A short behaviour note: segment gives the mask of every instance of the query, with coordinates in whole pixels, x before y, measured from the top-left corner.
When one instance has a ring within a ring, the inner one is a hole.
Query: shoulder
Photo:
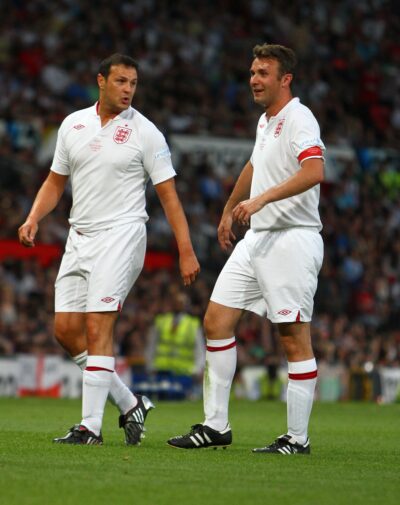
[[[162,132],[157,128],[155,124],[139,112],[133,109],[134,113],[133,120],[134,126],[138,133],[138,135],[141,140],[143,147],[154,148],[166,147],[167,143],[165,138]]]
[[[140,130],[146,134],[162,134],[161,132],[154,123],[138,111],[137,110],[132,108],[132,118],[134,122],[140,129]]]
[[[95,113],[95,106],[90,106],[90,107],[76,111],[66,116],[62,122],[60,126],[60,130],[63,130],[71,128],[75,126],[78,127],[82,121],[84,121],[87,116],[91,114]]]
[[[289,110],[288,121],[294,125],[299,124],[305,123],[319,125],[314,115],[310,109],[302,103],[298,102]]]

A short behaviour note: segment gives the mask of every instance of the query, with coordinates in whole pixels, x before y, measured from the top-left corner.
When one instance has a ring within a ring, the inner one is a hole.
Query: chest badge
[[[133,130],[128,128],[122,127],[117,127],[116,131],[115,131],[113,139],[118,144],[122,144],[127,142],[130,137],[132,131]]]
[[[284,125],[285,119],[281,119],[278,123],[276,127],[274,132],[274,136],[275,138],[279,136],[280,135]]]

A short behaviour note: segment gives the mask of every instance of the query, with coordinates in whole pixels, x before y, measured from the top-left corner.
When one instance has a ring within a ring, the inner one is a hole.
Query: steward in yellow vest
[[[201,326],[200,318],[184,313],[176,314],[170,312],[158,315],[155,319],[155,328],[158,334],[158,340],[156,346],[153,365],[153,369],[158,372],[162,371],[169,372],[178,375],[192,376],[196,370],[196,356],[195,358],[197,334]]]

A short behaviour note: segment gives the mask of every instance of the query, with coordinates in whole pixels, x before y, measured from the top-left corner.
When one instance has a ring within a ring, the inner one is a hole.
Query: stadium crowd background
[[[0,174],[0,250],[7,239],[16,239],[17,228],[24,220],[38,188],[48,172],[51,156],[48,148],[62,119],[70,112],[91,105],[97,98],[96,72],[100,61],[113,52],[129,53],[140,62],[139,89],[132,105],[154,121],[168,139],[173,133],[253,139],[260,110],[253,104],[247,81],[253,45],[265,41],[287,45],[296,49],[300,62],[293,91],[313,110],[321,125],[322,137],[326,145],[353,149],[356,156],[345,164],[339,177],[322,184],[321,213],[324,226],[325,257],[316,297],[313,336],[318,362],[339,363],[356,369],[367,364],[400,367],[400,172],[399,168],[400,114],[400,14],[395,2],[380,0],[359,2],[354,0],[296,1],[285,4],[284,10],[277,0],[123,1],[111,4],[106,0],[97,0],[95,9],[89,0],[30,1],[3,0],[0,22]],[[53,285],[58,267],[57,260],[44,265],[35,259],[7,258],[0,264],[0,355],[11,355],[22,352],[62,353],[53,336]],[[202,317],[214,282],[226,258],[217,244],[216,231],[222,208],[241,166],[221,171],[206,157],[185,155],[177,163],[178,189],[190,222],[195,247],[203,272],[189,292],[192,311]],[[165,310],[169,291],[181,289],[177,270],[148,268],[143,272],[127,300],[116,330],[116,352],[127,357],[135,369],[144,369],[146,336],[156,313]],[[273,365],[282,361],[272,325],[248,313],[238,327],[239,367],[256,364]],[[148,188],[149,251],[171,253],[175,246],[153,191]],[[67,193],[55,211],[42,223],[37,242],[64,245],[68,230],[67,217],[71,201]]]

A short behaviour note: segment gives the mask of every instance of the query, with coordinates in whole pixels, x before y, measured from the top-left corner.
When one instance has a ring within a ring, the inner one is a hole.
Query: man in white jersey
[[[181,276],[185,285],[192,284],[199,271],[199,265],[193,250],[186,218],[175,188],[174,178],[176,174],[172,166],[169,149],[163,135],[151,122],[131,106],[138,78],[136,61],[126,55],[114,54],[101,63],[97,77],[99,89],[99,100],[95,105],[67,116],[59,129],[55,153],[50,173],[40,189],[27,219],[19,229],[19,239],[24,246],[33,247],[40,220],[56,207],[69,177],[71,182],[73,202],[69,220],[71,228],[55,286],[55,332],[57,340],[66,349],[83,372],[82,421],[68,431],[67,435],[53,440],[58,443],[77,444],[103,444],[101,429],[105,403],[108,395],[120,410],[119,426],[124,429],[126,444],[138,445],[143,435],[145,418],[149,410],[154,407],[149,399],[132,393],[114,370],[115,360],[113,354],[113,328],[126,297],[142,269],[146,246],[146,232],[145,187],[149,178],[153,184],[177,241]]]
[[[235,237],[232,231],[232,223],[250,224],[250,228],[231,254],[216,283],[205,317],[204,323],[207,340],[206,367],[204,382],[204,403],[205,419],[203,423],[194,425],[188,434],[170,439],[168,444],[180,448],[226,447],[232,443],[232,434],[228,419],[228,404],[231,385],[236,366],[236,348],[234,332],[243,310],[250,310],[262,316],[266,315],[278,328],[282,345],[288,359],[287,432],[265,447],[254,449],[255,453],[309,454],[308,424],[312,406],[317,373],[317,368],[311,344],[310,327],[318,275],[323,257],[323,243],[320,235],[321,225],[318,211],[319,185],[324,176],[323,153],[324,149],[318,124],[311,111],[292,96],[290,87],[297,58],[291,49],[278,45],[265,44],[254,47],[254,58],[250,71],[250,84],[255,102],[265,109],[258,123],[255,146],[250,160],[244,167],[226,204],[218,230],[218,239],[223,250],[230,248]]]

